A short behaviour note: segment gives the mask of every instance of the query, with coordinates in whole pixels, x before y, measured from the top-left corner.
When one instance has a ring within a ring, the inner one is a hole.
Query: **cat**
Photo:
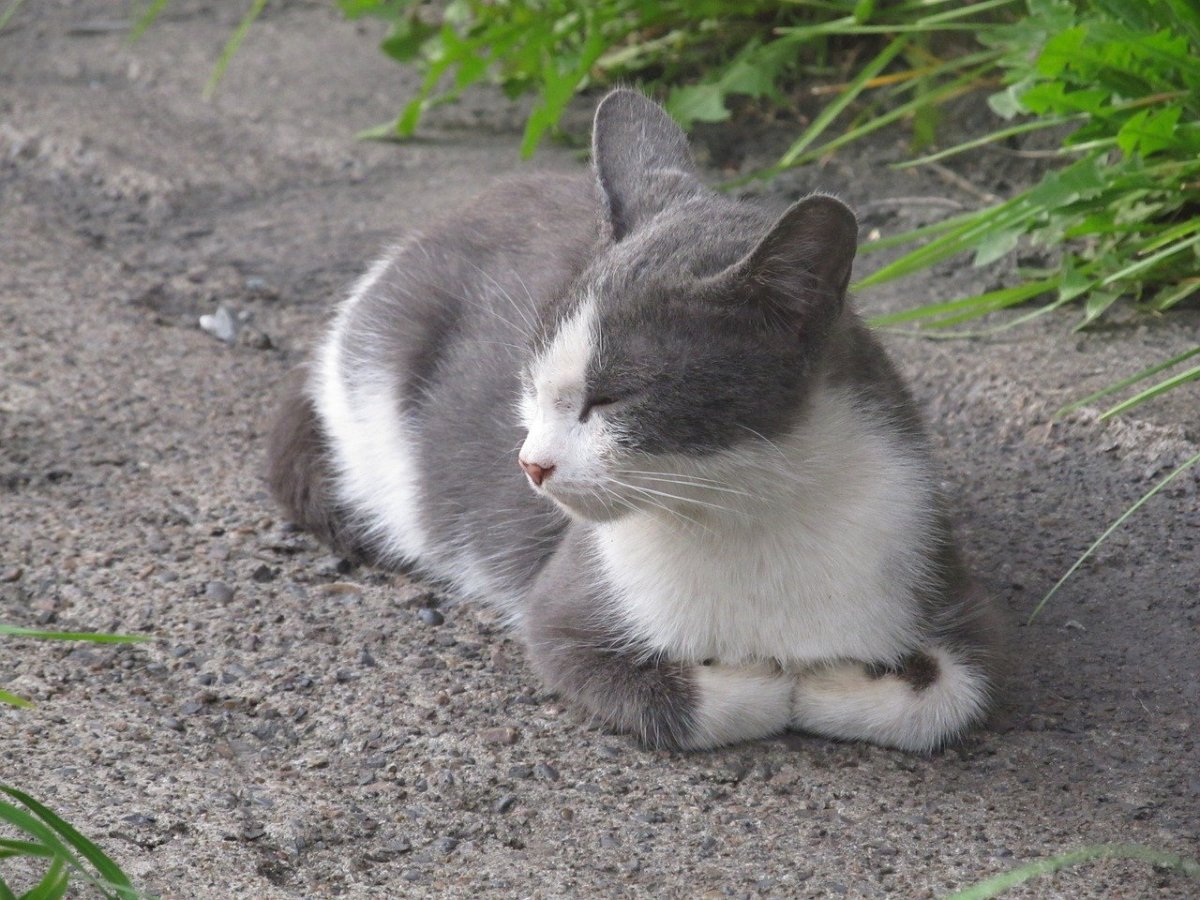
[[[340,552],[384,566],[407,567],[499,608],[523,638],[530,662],[547,686],[597,721],[655,748],[704,749],[795,730],[925,752],[956,738],[985,715],[995,678],[996,634],[990,600],[971,582],[952,536],[922,423],[892,363],[845,299],[859,228],[852,212],[834,197],[813,193],[776,216],[754,203],[736,201],[703,186],[683,133],[660,107],[636,91],[619,89],[603,98],[593,119],[592,174],[528,175],[503,181],[448,217],[408,236],[367,271],[339,308],[314,358],[293,380],[270,442],[268,471],[273,493],[289,516]]]

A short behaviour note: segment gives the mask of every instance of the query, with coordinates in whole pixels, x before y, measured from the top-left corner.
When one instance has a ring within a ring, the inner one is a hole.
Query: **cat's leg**
[[[586,622],[587,617],[559,597],[554,601],[536,604],[524,619],[524,632],[531,662],[548,687],[609,728],[633,735],[648,747],[701,750],[769,736],[787,729],[791,716],[792,678],[771,665],[744,667],[678,663],[647,655],[627,646],[609,626]]]
[[[308,367],[299,367],[290,374],[276,420],[268,441],[267,479],[272,494],[292,521],[332,548],[352,559],[364,559],[369,556],[354,538],[333,496],[328,446],[307,388],[310,373]]]
[[[864,741],[916,752],[927,752],[954,740],[983,717],[989,699],[990,685],[988,669],[970,654],[935,645],[906,656],[898,665],[885,667],[847,660],[813,668],[797,675],[792,701],[792,727],[833,738]]]

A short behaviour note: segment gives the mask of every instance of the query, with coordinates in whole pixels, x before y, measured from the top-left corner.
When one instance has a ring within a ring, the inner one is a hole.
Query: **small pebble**
[[[440,853],[447,855],[451,853],[458,847],[459,841],[455,837],[446,836],[435,841],[434,848]]]
[[[5,583],[13,583],[21,579],[24,573],[22,568],[14,566],[6,569],[0,575],[0,582]]]
[[[274,581],[278,571],[265,564],[261,564],[252,572],[251,576],[254,581],[258,583],[268,583]]]
[[[492,812],[499,814],[503,814],[509,812],[515,805],[518,797],[514,794],[506,794],[498,799],[492,806]]]
[[[483,741],[488,744],[503,745],[514,745],[518,740],[519,734],[516,728],[504,726],[485,729],[481,734]]]
[[[539,779],[547,781],[558,781],[560,777],[559,773],[550,763],[540,762],[533,767],[533,774]]]
[[[234,596],[234,592],[232,588],[224,582],[218,581],[211,581],[206,584],[205,591],[206,598],[213,600],[218,603],[225,605],[231,602]]]
[[[345,575],[350,573],[355,568],[349,560],[333,555],[323,557],[317,561],[316,567],[318,574],[329,576],[336,575]]]
[[[202,330],[228,345],[236,343],[241,324],[235,316],[224,306],[219,306],[214,314],[207,314],[199,317],[199,325]]]
[[[442,625],[445,620],[441,612],[434,608],[428,607],[423,607],[418,610],[418,617],[423,624],[434,627]]]
[[[363,647],[360,653],[359,661],[362,666],[367,667],[375,667],[377,662],[367,647]]]

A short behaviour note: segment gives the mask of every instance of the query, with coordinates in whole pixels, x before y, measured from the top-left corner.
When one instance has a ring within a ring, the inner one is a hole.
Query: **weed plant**
[[[1016,283],[984,294],[949,300],[878,318],[877,326],[914,326],[942,336],[974,335],[1010,328],[1077,300],[1081,306],[1078,328],[1097,322],[1120,298],[1158,315],[1200,293],[1200,7],[1192,0],[898,0],[751,0],[686,2],[539,0],[454,0],[439,14],[417,0],[337,0],[347,17],[381,17],[391,26],[381,49],[394,59],[421,67],[424,81],[394,122],[364,133],[374,137],[411,135],[428,108],[454,99],[475,82],[494,81],[509,95],[535,94],[521,149],[528,155],[557,123],[574,93],[593,85],[636,79],[664,93],[668,110],[683,125],[729,119],[734,97],[788,109],[800,81],[836,82],[836,96],[760,178],[826,156],[847,143],[898,120],[909,121],[917,148],[934,143],[940,105],[969,91],[1000,87],[988,100],[999,125],[992,133],[904,164],[923,165],[1033,131],[1057,129],[1063,136],[1050,169],[1038,184],[1008,200],[865,246],[864,251],[918,245],[858,283],[859,290],[918,271],[960,253],[973,252],[976,266],[996,261],[1026,243],[1046,249],[1053,262],[1039,271],[1021,271]],[[1136,393],[1105,411],[1106,418],[1200,377],[1200,365],[1179,368],[1199,347],[1085,399],[1089,402],[1139,383]],[[982,330],[960,327],[987,314],[1047,297],[1039,307]]]
[[[14,787],[0,783],[0,822],[19,836],[12,837],[0,832],[0,861],[22,859],[45,863],[45,871],[35,884],[18,894],[0,870],[0,900],[57,900],[67,894],[72,881],[90,884],[101,896],[118,900],[134,900],[140,896],[125,873],[97,846],[54,812],[28,794]],[[20,637],[46,640],[85,641],[95,643],[130,643],[148,640],[145,636],[78,632],[43,631],[0,623],[0,636]],[[13,693],[0,689],[0,705],[27,707],[32,705],[29,701]]]

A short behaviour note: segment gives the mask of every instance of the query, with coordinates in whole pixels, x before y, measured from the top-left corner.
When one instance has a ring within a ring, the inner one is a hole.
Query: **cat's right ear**
[[[636,90],[618,89],[608,94],[597,107],[593,130],[592,158],[599,184],[607,206],[606,212],[614,241],[619,241],[641,224],[675,201],[699,188],[700,184],[684,133],[662,108]]]
[[[835,319],[842,308],[857,247],[858,222],[848,206],[830,195],[813,194],[795,203],[779,218],[752,252],[732,268],[729,273],[756,302],[789,311],[809,333],[822,333],[827,325]]]

